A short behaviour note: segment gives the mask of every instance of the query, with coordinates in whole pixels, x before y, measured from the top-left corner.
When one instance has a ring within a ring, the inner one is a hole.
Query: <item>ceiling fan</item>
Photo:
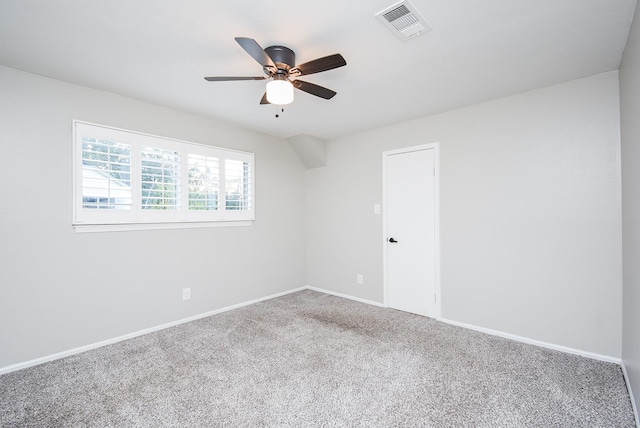
[[[291,81],[291,78],[322,72],[341,67],[346,65],[345,59],[339,54],[335,54],[313,60],[300,65],[295,66],[295,55],[294,51],[284,46],[271,46],[264,49],[252,38],[236,37],[235,39],[245,51],[261,65],[266,76],[254,77],[241,77],[227,76],[205,77],[207,81],[265,80],[271,79],[267,84],[266,91],[259,104],[267,104],[286,105],[293,101],[293,89],[295,88],[324,99],[330,99],[336,95],[335,91],[318,85],[297,79]]]

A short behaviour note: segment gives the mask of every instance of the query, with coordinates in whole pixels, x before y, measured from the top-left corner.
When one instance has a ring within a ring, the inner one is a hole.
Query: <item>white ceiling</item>
[[[431,23],[433,30],[408,41],[400,41],[374,15],[398,0],[335,0],[284,2],[253,0],[53,0],[0,0],[0,64],[222,120],[279,137],[307,134],[324,140],[603,72],[618,69],[637,0],[411,0],[416,9]],[[261,76],[261,67],[234,40],[235,35],[253,38],[264,47],[280,44],[295,50],[298,64],[339,52],[347,61],[346,67],[304,77],[307,81],[331,88],[339,94],[329,101],[296,90],[296,99],[277,120],[275,106],[259,104],[267,81],[207,82],[202,77],[220,75]]]

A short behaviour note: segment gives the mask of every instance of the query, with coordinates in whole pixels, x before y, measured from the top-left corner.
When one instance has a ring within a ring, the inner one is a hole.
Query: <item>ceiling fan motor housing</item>
[[[284,46],[271,46],[264,49],[267,54],[273,61],[279,69],[283,69],[288,70],[295,66],[295,55],[294,51]]]

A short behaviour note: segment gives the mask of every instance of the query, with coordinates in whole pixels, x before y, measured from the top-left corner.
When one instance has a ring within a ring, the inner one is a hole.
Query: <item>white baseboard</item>
[[[578,355],[597,360],[619,364],[623,361],[619,358],[590,352],[528,338],[496,330],[494,330],[443,318],[438,318],[437,321],[480,332],[509,339],[520,342],[576,355]],[[308,286],[304,288],[311,290],[344,298],[379,307],[386,307],[385,305],[378,302],[368,300],[312,286]],[[637,425],[640,428],[640,424]]]
[[[0,367],[0,375],[30,367],[69,356],[77,354],[105,346],[175,326],[200,319],[242,307],[268,300],[307,289],[307,287],[302,287],[290,290],[240,303],[193,316],[168,323],[153,327],[134,332],[121,336],[57,353],[4,367]]]
[[[594,353],[577,349],[564,346],[541,341],[500,331],[481,327],[473,325],[442,318],[440,318],[439,321],[452,325],[477,331],[492,335],[509,339],[524,343],[542,347],[567,353],[578,355],[597,360],[619,364],[621,364],[621,359],[616,357]]]
[[[636,427],[640,427],[640,419],[633,392],[624,361],[623,359],[621,362],[621,366],[624,378],[630,398],[635,418]]]
[[[616,357],[589,352],[564,346],[536,340],[496,330],[489,329],[443,318],[438,318],[437,320],[448,324],[492,335],[501,337],[520,342],[534,345],[563,352],[582,356],[593,359],[617,364],[621,364],[621,359]],[[344,294],[331,291],[317,287],[307,286],[306,289],[315,291],[340,297],[380,307],[386,307],[385,305],[378,302],[368,300]],[[640,424],[637,426],[640,428]]]
[[[331,291],[329,290],[319,288],[310,286],[304,287],[309,290],[315,291],[343,298],[356,301],[367,304],[380,307],[386,307],[381,303],[348,295]]]
[[[126,340],[210,316],[300,291],[305,290],[310,290],[340,297],[379,307],[386,307],[381,303],[307,285],[305,286],[229,306],[157,326],[145,329],[114,338],[83,346],[58,353],[3,367],[0,367],[0,375],[80,353]],[[457,326],[525,343],[582,356],[598,360],[620,364],[622,368],[631,396],[631,391],[624,366],[620,358],[597,354],[550,343],[539,341],[524,337],[446,319],[440,317],[438,321]],[[634,410],[637,418],[637,410],[634,403]]]

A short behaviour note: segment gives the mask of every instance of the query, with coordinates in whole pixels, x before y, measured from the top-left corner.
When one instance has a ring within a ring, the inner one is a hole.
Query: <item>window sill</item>
[[[233,227],[242,227],[251,226],[254,220],[235,220],[233,221],[197,222],[181,222],[159,223],[134,223],[112,224],[73,224],[76,233],[88,233],[111,232],[150,230],[184,229],[197,228]]]

